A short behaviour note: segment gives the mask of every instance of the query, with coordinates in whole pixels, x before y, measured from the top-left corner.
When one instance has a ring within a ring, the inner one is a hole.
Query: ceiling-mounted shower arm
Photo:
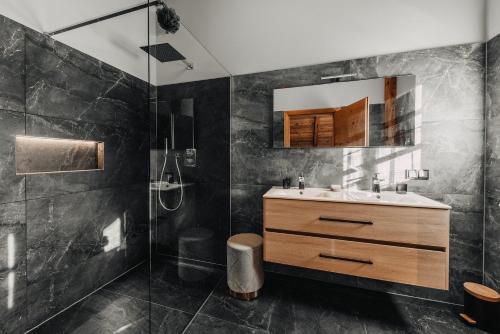
[[[182,60],[182,61],[186,66],[186,70],[194,70],[194,64],[190,62],[189,62],[186,60]]]
[[[127,14],[153,6],[161,5],[161,1],[154,1],[144,4],[140,5],[113,13],[97,18],[66,27],[46,34],[50,36],[54,36],[66,32],[90,25],[120,16]]]

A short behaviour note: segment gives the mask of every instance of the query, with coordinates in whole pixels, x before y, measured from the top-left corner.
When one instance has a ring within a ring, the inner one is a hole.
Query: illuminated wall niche
[[[66,139],[24,136],[16,136],[15,154],[17,175],[71,172],[86,171],[104,170],[104,142]]]

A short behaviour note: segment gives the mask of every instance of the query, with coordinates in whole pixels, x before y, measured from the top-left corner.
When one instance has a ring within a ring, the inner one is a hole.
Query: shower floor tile
[[[270,333],[318,334],[323,333],[447,333],[451,334],[468,333],[484,333],[465,324],[457,317],[462,308],[452,305],[418,300],[406,297],[391,295],[335,285],[321,282],[266,273],[266,282],[261,296],[253,301],[247,302],[234,299],[228,295],[226,283],[222,281],[198,313],[251,328],[263,330]]]
[[[254,334],[267,334],[268,332],[261,330],[239,325],[208,316],[201,315],[197,315],[185,332],[187,334]]]
[[[229,296],[224,271],[207,267],[164,260],[153,264],[151,287],[152,304],[148,303],[149,280],[147,266],[137,268],[36,329],[33,333],[48,333],[52,334],[67,333],[149,333],[149,307],[151,307],[151,333],[184,334],[225,334],[263,334],[382,333],[440,333],[444,334],[479,333],[483,332],[468,326],[459,320],[460,307],[452,305],[419,300],[308,280],[267,273],[262,295],[251,302],[237,300]]]
[[[195,314],[224,275],[222,270],[192,264],[182,263],[168,259],[153,261],[151,273],[151,284],[149,281],[149,266],[145,264],[137,268],[127,275],[123,276],[104,288],[106,290],[144,300],[149,300],[149,287],[151,290],[151,302],[171,308]]]
[[[149,333],[149,306],[147,302],[102,290],[100,290],[34,330],[33,333],[61,334],[66,333],[78,334],[97,333]],[[151,333],[170,333],[174,334],[181,333],[190,321],[194,315],[152,304],[151,309]]]

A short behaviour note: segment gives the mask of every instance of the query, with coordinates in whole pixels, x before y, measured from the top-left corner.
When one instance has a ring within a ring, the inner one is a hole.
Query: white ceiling
[[[148,80],[148,55],[139,47],[148,45],[148,11],[144,9],[60,34],[53,38],[146,81]],[[70,0],[0,0],[0,13],[31,28],[41,32],[50,32],[145,3],[145,0],[88,0],[84,1]],[[176,35],[167,35],[156,24],[155,7],[149,9],[151,30],[150,43],[152,44],[168,42],[178,51],[186,57],[189,62],[194,64],[194,70],[186,71],[186,65],[181,61],[165,63],[161,63],[151,57],[151,83],[161,85],[207,79],[227,76],[229,74],[215,60],[182,25]]]
[[[286,68],[417,49],[480,41],[485,38],[485,0],[250,0],[168,0],[169,5],[177,10],[183,25],[176,35],[166,35],[155,25],[154,8],[151,8],[151,43],[168,42],[194,64],[194,71],[187,71],[183,62],[160,63],[153,60],[151,82],[158,85],[214,78],[234,74],[241,74]],[[57,35],[56,39],[140,78],[148,80],[147,62],[149,57],[138,47],[147,45],[147,9]],[[48,32],[138,5],[147,1],[141,0],[0,0],[0,13],[41,32]]]
[[[232,74],[240,74],[293,67],[425,48],[480,41],[484,39],[485,1],[480,0],[271,0],[169,0],[191,31]]]
[[[487,17],[487,38],[488,40],[494,37],[500,33],[500,0],[487,0],[487,11],[486,9]]]

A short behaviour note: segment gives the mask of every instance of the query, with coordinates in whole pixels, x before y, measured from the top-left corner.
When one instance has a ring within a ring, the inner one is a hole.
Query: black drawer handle
[[[325,221],[329,221],[343,223],[356,224],[369,225],[373,225],[373,223],[372,221],[360,220],[355,220],[341,219],[333,217],[327,216],[321,216],[320,215],[319,220]]]
[[[341,257],[332,255],[321,253],[320,252],[319,257],[329,259],[345,261],[372,265],[374,263],[370,260],[358,259],[357,258]]]

